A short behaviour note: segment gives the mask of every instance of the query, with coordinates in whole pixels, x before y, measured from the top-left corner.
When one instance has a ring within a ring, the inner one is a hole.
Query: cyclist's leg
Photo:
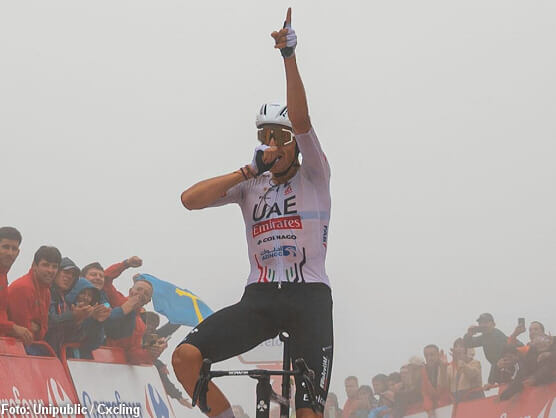
[[[295,317],[291,319],[289,329],[291,337],[291,356],[294,361],[298,358],[303,358],[307,364],[315,373],[315,379],[314,383],[319,412],[315,413],[311,408],[307,393],[301,386],[299,379],[296,379],[296,414],[297,418],[321,417],[323,413],[330,382],[333,354],[332,303],[330,288],[323,284],[310,283],[301,285],[295,292],[294,298],[296,302]]]
[[[207,358],[214,362],[225,360],[247,351],[253,348],[262,342],[277,335],[279,329],[273,322],[270,316],[266,314],[264,308],[267,303],[264,295],[249,286],[239,303],[223,309],[213,314],[192,330],[174,352],[172,362],[177,378],[191,397],[198,378],[203,358]],[[208,416],[216,416],[230,408],[230,404],[220,390],[211,381],[207,398],[207,403],[211,410]]]

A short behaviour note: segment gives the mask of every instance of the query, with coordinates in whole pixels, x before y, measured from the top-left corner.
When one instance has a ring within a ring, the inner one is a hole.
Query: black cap
[[[80,270],[78,266],[69,258],[64,256],[61,260],[59,267],[60,270],[75,270],[79,272]]]
[[[494,322],[494,318],[493,318],[492,314],[488,313],[482,313],[478,318],[476,321],[478,322],[485,321],[490,321]]]

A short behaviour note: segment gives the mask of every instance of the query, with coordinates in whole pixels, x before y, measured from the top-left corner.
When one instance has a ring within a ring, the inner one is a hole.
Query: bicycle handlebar
[[[277,371],[259,369],[243,370],[211,371],[211,367],[212,363],[210,359],[204,359],[200,371],[199,378],[196,383],[192,398],[192,406],[198,405],[201,411],[206,414],[210,412],[210,408],[207,404],[207,399],[208,385],[211,379],[215,377],[232,376],[248,376],[257,379],[267,379],[271,376],[281,376],[285,377],[292,376],[297,376],[300,378],[302,387],[307,391],[312,410],[317,412],[317,404],[314,383],[315,374],[313,370],[309,369],[304,359],[300,358],[295,361],[295,367],[292,371],[282,370],[275,370]],[[271,398],[282,404],[283,398],[272,391]]]

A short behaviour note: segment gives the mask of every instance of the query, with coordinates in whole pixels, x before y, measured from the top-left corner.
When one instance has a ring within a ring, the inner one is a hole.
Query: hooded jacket
[[[36,323],[40,326],[39,330],[33,333],[35,340],[43,340],[48,330],[48,315],[51,295],[49,287],[39,282],[36,278],[31,268],[28,273],[14,281],[8,288],[8,312],[9,318],[18,325],[22,326],[31,330],[31,325],[32,321]]]
[[[15,323],[8,319],[8,287],[7,272],[0,271],[0,336],[7,336],[11,335],[12,330]]]
[[[75,303],[78,295],[86,289],[93,289],[94,295],[90,305],[98,303],[100,296],[100,291],[93,286],[89,281],[84,278],[79,278],[71,289],[67,294],[64,299],[67,309],[67,311],[61,315],[69,314],[69,320],[65,321],[61,326],[57,326],[49,330],[46,336],[47,341],[58,354],[63,344],[71,342],[77,342],[81,343],[80,350],[82,354],[81,357],[90,357],[90,352],[102,344],[103,336],[103,328],[101,323],[92,318],[88,318],[79,324],[75,321],[71,312],[71,308]],[[57,309],[52,303],[51,308]],[[61,296],[57,293],[57,297]]]

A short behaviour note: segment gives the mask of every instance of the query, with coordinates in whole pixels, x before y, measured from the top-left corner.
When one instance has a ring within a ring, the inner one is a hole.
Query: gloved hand
[[[250,165],[252,171],[255,175],[257,177],[267,171],[273,166],[277,159],[275,158],[268,162],[263,161],[268,159],[268,151],[267,154],[267,158],[264,158],[265,154],[265,150],[269,150],[272,147],[262,144],[255,148],[253,159]]]
[[[275,39],[275,48],[279,48],[281,53],[284,58],[289,58],[294,54],[295,48],[297,44],[297,37],[295,32],[291,26],[291,8],[288,8],[286,19],[284,23],[283,27],[280,31],[274,32],[270,35]]]

